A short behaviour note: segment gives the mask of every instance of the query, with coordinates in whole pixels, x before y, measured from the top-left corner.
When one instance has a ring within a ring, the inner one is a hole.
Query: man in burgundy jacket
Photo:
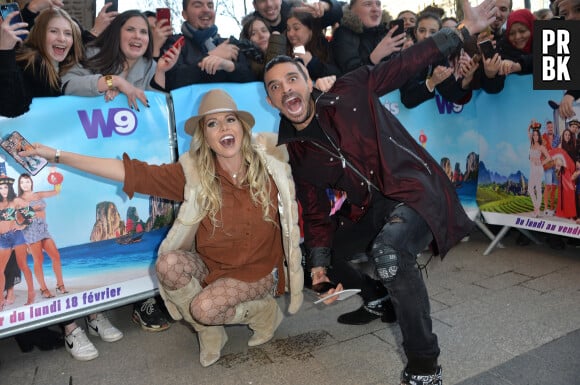
[[[457,31],[444,29],[428,39],[405,50],[390,60],[374,66],[361,67],[339,78],[328,93],[313,91],[312,84],[302,66],[289,57],[278,56],[266,65],[264,79],[268,102],[281,112],[278,143],[287,145],[298,197],[303,209],[304,231],[314,285],[328,280],[326,268],[331,266],[332,253],[341,251],[334,249],[336,237],[347,238],[357,233],[357,224],[371,216],[375,225],[369,258],[373,274],[388,289],[403,334],[403,345],[408,361],[402,376],[402,385],[442,385],[441,369],[437,361],[440,352],[436,335],[432,331],[428,293],[416,263],[416,257],[428,244],[443,257],[453,245],[468,234],[474,225],[463,210],[453,186],[439,165],[408,133],[398,120],[381,104],[379,97],[399,87],[409,78],[427,66],[460,50],[464,38],[483,30],[494,20],[497,10],[494,0],[486,0],[474,8],[464,0],[465,20]],[[327,188],[347,192],[347,201],[340,210],[344,220],[338,221],[328,215],[331,211]]]

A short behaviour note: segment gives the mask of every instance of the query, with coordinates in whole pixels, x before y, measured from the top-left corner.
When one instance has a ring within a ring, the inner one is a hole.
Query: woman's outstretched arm
[[[34,143],[31,149],[19,152],[19,156],[29,156],[38,155],[54,163],[60,163],[94,175],[121,182],[124,182],[125,176],[125,171],[123,161],[119,159],[107,158],[101,158],[88,156],[66,151],[58,150],[38,143]]]

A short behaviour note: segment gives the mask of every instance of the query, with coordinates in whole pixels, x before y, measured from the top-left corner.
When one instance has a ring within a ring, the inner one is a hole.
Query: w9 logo
[[[138,122],[135,113],[129,109],[123,108],[109,108],[106,121],[102,110],[98,109],[92,110],[90,117],[88,111],[81,110],[77,111],[79,118],[87,136],[87,138],[92,139],[98,138],[99,129],[100,130],[102,137],[111,137],[113,132],[117,133],[119,135],[130,135],[136,130]]]

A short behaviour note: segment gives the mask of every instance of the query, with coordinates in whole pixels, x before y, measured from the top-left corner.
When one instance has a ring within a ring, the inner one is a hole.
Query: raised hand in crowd
[[[470,2],[466,0],[463,0],[464,19],[463,19],[462,23],[472,35],[483,31],[495,20],[498,13],[498,10],[495,4],[495,0],[486,0],[476,6],[471,6]]]
[[[114,18],[119,14],[115,11],[106,11],[112,4],[111,2],[106,2],[103,6],[97,15],[93,28],[89,32],[96,37],[100,35],[110,24]]]
[[[305,2],[298,6],[294,7],[295,12],[302,12],[311,14],[314,18],[321,18],[325,12],[329,11],[331,7],[330,3],[322,1],[318,2],[310,3]]]
[[[491,58],[486,58],[482,57],[483,68],[485,73],[486,77],[491,79],[497,76],[500,70],[502,60],[500,55],[497,53]]]
[[[63,1],[59,0],[31,0],[27,5],[28,9],[32,12],[34,13],[38,13],[43,10],[52,7],[62,8],[64,5]]]
[[[370,59],[373,64],[377,64],[384,58],[397,51],[401,50],[406,40],[406,34],[400,34],[393,37],[393,34],[397,28],[397,26],[395,26],[388,31],[388,32],[379,43],[373,50],[370,55]]]
[[[173,29],[168,19],[161,19],[154,22],[154,24],[149,24],[151,25],[153,40],[153,57],[160,57],[161,49],[167,40],[173,33]]]
[[[13,50],[16,44],[21,42],[25,39],[29,32],[26,28],[27,28],[28,24],[23,22],[10,25],[11,20],[19,13],[15,12],[9,14],[7,18],[3,21],[0,17],[0,50]]]

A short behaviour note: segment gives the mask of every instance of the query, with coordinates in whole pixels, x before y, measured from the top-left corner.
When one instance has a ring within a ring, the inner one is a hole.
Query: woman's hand
[[[106,2],[103,6],[97,15],[93,28],[89,32],[96,37],[97,37],[109,26],[112,21],[118,14],[118,12],[114,11],[107,12],[107,9],[113,4],[110,2]]]
[[[483,64],[484,72],[487,78],[491,79],[496,77],[498,74],[500,70],[502,61],[501,56],[497,53],[491,58],[483,58]]]
[[[5,20],[0,20],[0,50],[13,50],[17,43],[22,42],[28,34],[30,32],[26,29],[28,24],[23,22],[10,25],[11,20],[18,15],[18,12],[11,12]]]
[[[157,70],[164,73],[170,70],[176,63],[180,55],[181,47],[177,47],[171,46],[157,62]]]
[[[56,153],[56,149],[46,146],[40,143],[34,143],[25,150],[18,152],[18,155],[22,157],[39,156],[53,162],[55,161]]]
[[[64,5],[62,1],[60,0],[33,0],[28,3],[28,8],[31,12],[36,14],[45,9],[52,8],[50,7],[62,8]]]
[[[468,89],[469,85],[473,79],[475,72],[479,67],[479,63],[474,60],[474,58],[470,57],[467,53],[463,52],[460,58],[458,63],[459,67],[459,75],[463,78],[461,86],[463,90]]]
[[[120,85],[117,85],[118,90],[127,96],[129,107],[140,112],[137,100],[140,100],[144,106],[149,107],[148,101],[143,90],[133,85],[123,78],[122,77],[118,77]]]
[[[162,57],[158,60],[156,70],[154,77],[155,83],[164,89],[165,89],[166,85],[166,72],[173,68],[177,61],[180,55],[181,47],[172,46],[169,50],[166,51]]]
[[[106,90],[105,93],[104,97],[106,102],[108,102],[114,100],[115,97],[119,95],[119,90],[115,88],[115,89]]]
[[[499,72],[500,75],[506,75],[506,76],[512,73],[521,71],[521,66],[517,63],[507,59],[503,60],[501,60],[501,62]]]
[[[377,64],[385,57],[389,55],[394,52],[401,50],[405,42],[406,36],[404,33],[397,35],[393,38],[393,34],[398,27],[395,26],[388,31],[388,32],[370,54],[370,60],[373,64]]]
[[[208,74],[213,75],[219,70],[223,70],[227,72],[233,72],[235,69],[235,64],[231,60],[227,60],[222,58],[218,56],[208,55],[201,60],[198,64],[199,67]]]
[[[431,83],[434,87],[441,83],[448,78],[453,74],[454,70],[452,67],[442,66],[438,66],[436,67],[435,67],[432,74],[430,78],[431,79]]]

